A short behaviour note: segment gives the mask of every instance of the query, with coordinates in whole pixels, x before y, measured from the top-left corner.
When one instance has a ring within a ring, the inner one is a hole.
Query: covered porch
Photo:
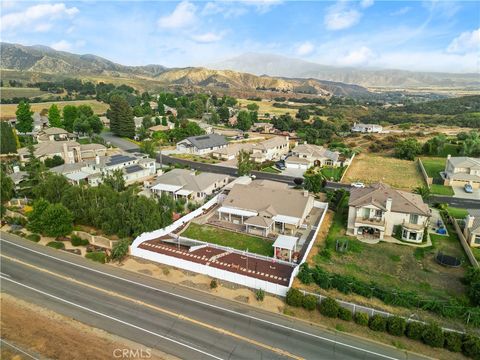
[[[189,198],[192,193],[192,191],[186,190],[181,186],[165,184],[159,184],[155,185],[150,188],[151,192],[155,194],[160,197],[163,193],[165,193],[171,196],[176,200],[181,199],[179,198],[184,198],[188,201]]]
[[[257,216],[257,212],[227,207],[221,206],[217,211],[218,216],[218,220],[221,220],[231,222],[235,224],[243,224],[246,219]]]
[[[274,249],[274,258],[281,260],[292,262],[293,255],[296,251],[296,247],[298,242],[298,237],[283,235],[279,235],[275,241],[273,245]]]
[[[254,216],[247,219],[244,223],[246,227],[245,231],[250,234],[263,236],[267,237],[271,231],[272,226],[274,222],[272,219],[259,216]]]
[[[271,218],[275,222],[274,226],[274,230],[276,233],[293,235],[297,229],[300,223],[301,219],[294,217],[282,215],[276,215]]]

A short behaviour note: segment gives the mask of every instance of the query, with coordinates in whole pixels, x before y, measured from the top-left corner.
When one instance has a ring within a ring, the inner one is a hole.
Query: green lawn
[[[451,186],[447,186],[435,184],[432,184],[430,188],[431,189],[431,193],[436,195],[453,196],[454,194],[453,188]]]
[[[450,216],[457,219],[463,219],[468,215],[468,211],[464,209],[460,208],[457,208],[448,206],[447,209],[446,209]]]
[[[191,222],[188,227],[181,235],[189,238],[207,242],[219,245],[231,247],[237,249],[251,252],[267,256],[273,256],[273,251],[272,242],[258,237],[242,233],[238,233],[230,231],[207,225],[199,225]]]
[[[429,158],[421,158],[421,160],[426,171],[429,177],[436,178],[441,178],[440,173],[440,172],[445,170],[446,160],[445,158],[437,158],[431,157]]]
[[[281,171],[272,166],[267,167],[263,168],[260,170],[263,172],[278,174],[281,172]]]
[[[340,181],[341,177],[343,173],[344,168],[342,167],[322,167],[321,172],[327,179],[329,179],[333,178],[334,181]]]

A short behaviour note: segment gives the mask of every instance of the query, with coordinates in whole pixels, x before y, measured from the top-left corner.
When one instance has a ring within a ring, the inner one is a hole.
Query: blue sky
[[[75,53],[92,53],[126,65],[160,64],[172,67],[207,65],[248,52],[272,53],[306,60],[328,65],[452,72],[480,72],[480,3],[476,1],[459,2],[439,1],[359,1],[313,2],[265,0],[212,2],[114,1],[42,1],[1,1],[1,40],[27,45],[40,44]]]

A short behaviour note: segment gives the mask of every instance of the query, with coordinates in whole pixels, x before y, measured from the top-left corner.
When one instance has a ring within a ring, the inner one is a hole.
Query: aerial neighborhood
[[[378,340],[377,332],[384,331],[389,346],[404,336],[412,352],[418,343],[429,356],[442,348],[442,360],[455,348],[474,359],[480,352],[480,292],[480,96],[438,97],[426,94],[390,92],[384,97],[379,93],[334,92],[331,86],[321,91],[311,85],[283,88],[267,87],[262,83],[247,93],[226,87],[151,86],[134,77],[128,82],[121,77],[111,82],[69,78],[21,83],[25,89],[36,89],[41,96],[2,100],[1,138],[2,236],[11,243],[25,242],[28,249],[55,249],[76,264],[110,275],[120,267],[126,272],[202,292],[291,317],[291,321],[322,322],[329,317],[338,333],[352,333]],[[152,288],[133,291],[146,295],[134,305],[150,299]],[[13,79],[3,90],[21,89]],[[441,336],[441,344],[430,337]],[[452,116],[450,106],[459,113]]]

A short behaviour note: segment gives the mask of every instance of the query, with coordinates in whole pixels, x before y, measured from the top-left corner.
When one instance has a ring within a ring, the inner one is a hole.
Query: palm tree
[[[431,191],[429,187],[427,186],[423,186],[415,188],[413,192],[417,194],[421,195],[421,196],[423,200],[427,200],[431,195]]]

